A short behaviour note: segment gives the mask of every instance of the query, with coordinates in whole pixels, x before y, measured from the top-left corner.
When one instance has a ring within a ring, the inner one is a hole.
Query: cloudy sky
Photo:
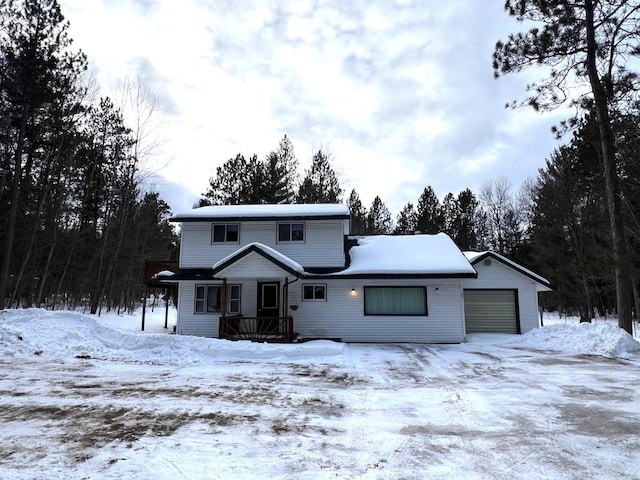
[[[430,184],[441,199],[449,192],[457,193],[467,187],[478,193],[483,183],[507,175],[516,190],[527,177],[533,177],[557,144],[549,130],[562,116],[561,112],[541,115],[528,109],[506,110],[503,104],[525,96],[525,85],[533,79],[534,71],[494,80],[490,61],[495,42],[521,27],[502,11],[503,0],[278,0],[59,0],[76,46],[88,55],[91,71],[104,95],[113,95],[119,82],[140,77],[159,100],[166,120],[162,133],[166,141],[146,167],[157,172],[150,186],[157,188],[176,213],[190,209],[204,191],[217,166],[239,153],[262,157],[276,148],[285,133],[291,138],[303,171],[319,147],[331,153],[347,194],[354,187],[367,207],[378,194],[394,215],[409,201],[415,204],[424,187]]]

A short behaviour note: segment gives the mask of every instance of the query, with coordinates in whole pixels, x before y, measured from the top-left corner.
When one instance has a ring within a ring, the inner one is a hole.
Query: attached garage
[[[467,334],[478,333],[525,333],[539,326],[538,293],[551,290],[551,285],[546,279],[503,256],[494,252],[463,252],[478,274],[477,279],[463,279],[465,319],[465,330]]]
[[[466,333],[520,333],[520,326],[518,314],[517,289],[464,289],[464,305],[465,311]]]

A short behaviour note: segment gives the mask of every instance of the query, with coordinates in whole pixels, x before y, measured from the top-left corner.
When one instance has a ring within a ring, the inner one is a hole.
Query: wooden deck
[[[295,335],[293,329],[293,316],[281,317],[255,317],[233,316],[220,317],[219,324],[219,338],[231,340],[248,340],[258,342],[283,343],[292,343],[295,339]]]

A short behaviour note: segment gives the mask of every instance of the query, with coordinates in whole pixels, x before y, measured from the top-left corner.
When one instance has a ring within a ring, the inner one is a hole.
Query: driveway
[[[219,358],[206,365],[153,365],[153,357],[146,363],[67,357],[49,357],[44,354],[6,356],[0,359],[0,479],[97,479],[146,478],[155,480],[180,478],[407,479],[437,478],[484,479],[529,479],[640,478],[640,361],[565,354],[486,344],[442,345],[399,345],[346,345],[342,354],[292,359]]]

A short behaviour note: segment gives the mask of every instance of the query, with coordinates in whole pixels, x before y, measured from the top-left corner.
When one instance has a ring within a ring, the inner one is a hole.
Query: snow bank
[[[0,355],[33,354],[57,358],[82,357],[109,360],[117,360],[156,364],[185,365],[209,363],[214,359],[263,359],[287,361],[341,355],[345,345],[328,341],[315,341],[299,344],[264,344],[245,341],[235,342],[207,338],[136,332],[113,327],[100,320],[83,314],[59,311],[53,312],[40,309],[8,310],[0,312]]]
[[[627,333],[616,325],[604,322],[597,323],[580,323],[576,325],[550,325],[537,329],[531,330],[508,345],[519,345],[539,349],[559,351],[567,353],[572,353],[592,355],[598,355],[609,357],[628,358],[634,355],[640,354],[640,343]]]

